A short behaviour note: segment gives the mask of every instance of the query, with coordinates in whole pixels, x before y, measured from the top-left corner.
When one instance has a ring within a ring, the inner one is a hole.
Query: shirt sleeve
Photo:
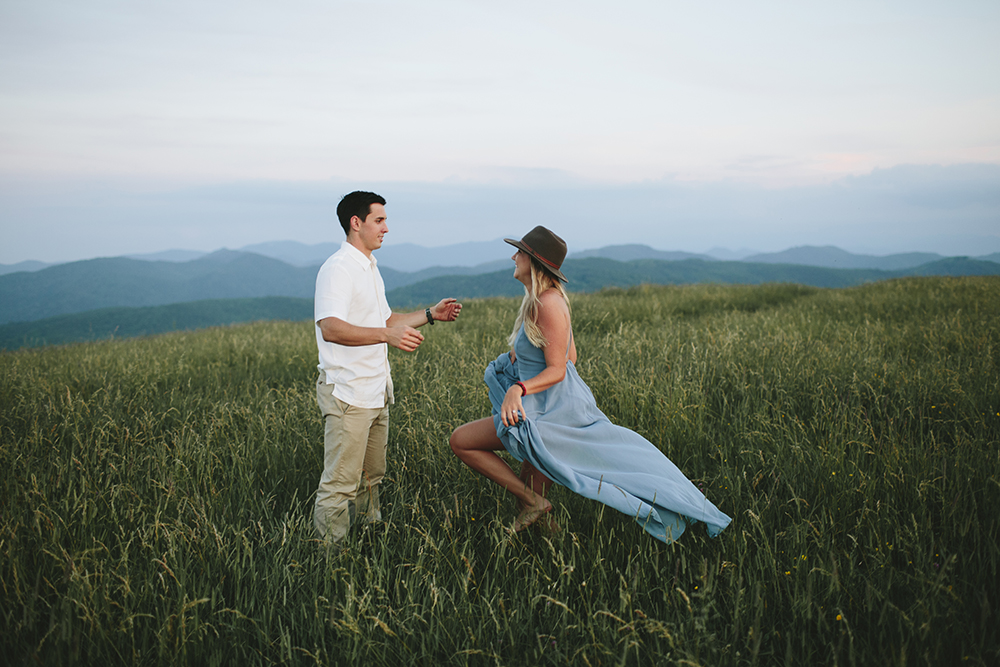
[[[385,314],[386,322],[392,314],[392,311],[386,299],[384,283],[380,273],[377,274],[378,286],[378,297],[380,301],[380,312]]]
[[[334,317],[346,321],[350,312],[351,298],[353,290],[348,273],[343,267],[337,264],[329,264],[323,266],[317,275],[314,305],[314,319],[316,323],[328,317]]]

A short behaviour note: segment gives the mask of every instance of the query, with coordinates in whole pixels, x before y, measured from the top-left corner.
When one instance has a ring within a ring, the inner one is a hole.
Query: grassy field
[[[671,546],[650,539],[633,520],[557,488],[553,493],[562,534],[510,533],[513,505],[499,490],[458,463],[446,444],[453,427],[487,414],[484,365],[502,351],[517,305],[511,298],[468,301],[458,324],[424,328],[428,338],[416,354],[392,353],[398,401],[391,411],[390,472],[383,488],[385,531],[354,534],[344,547],[327,550],[312,536],[312,495],[321,469],[322,429],[314,399],[315,351],[311,324],[278,322],[0,354],[0,609],[3,664],[668,665],[996,665],[1000,657],[1000,278],[910,278],[833,291],[788,285],[634,288],[573,297],[580,371],[609,417],[656,442],[735,521],[716,540],[697,525]]]

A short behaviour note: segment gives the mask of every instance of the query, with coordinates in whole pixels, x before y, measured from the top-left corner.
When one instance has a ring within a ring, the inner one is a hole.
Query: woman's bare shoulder
[[[548,289],[539,296],[539,300],[543,309],[550,309],[560,311],[564,311],[568,310],[565,300],[560,292],[556,289]]]
[[[539,315],[540,322],[552,318],[568,319],[568,315],[569,311],[565,300],[558,290],[554,289],[549,289],[542,293],[539,298],[540,302]]]
[[[565,307],[565,301],[560,291],[554,288],[551,288],[544,291],[539,297],[539,299],[542,303],[547,305],[554,302],[559,304]]]

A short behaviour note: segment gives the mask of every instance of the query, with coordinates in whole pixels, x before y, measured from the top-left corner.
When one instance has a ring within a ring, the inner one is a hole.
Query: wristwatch
[[[435,322],[429,307],[425,309],[425,315],[429,324],[433,326]]]

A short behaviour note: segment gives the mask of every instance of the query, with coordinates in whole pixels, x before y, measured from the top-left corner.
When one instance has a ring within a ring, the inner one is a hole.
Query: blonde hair
[[[548,342],[537,324],[538,310],[541,303],[539,298],[547,289],[556,289],[565,301],[568,309],[569,305],[568,296],[560,280],[543,268],[534,258],[529,256],[530,262],[531,284],[530,288],[525,287],[525,293],[513,330],[508,339],[509,345],[512,349],[523,323],[527,338],[536,347],[544,349]]]

